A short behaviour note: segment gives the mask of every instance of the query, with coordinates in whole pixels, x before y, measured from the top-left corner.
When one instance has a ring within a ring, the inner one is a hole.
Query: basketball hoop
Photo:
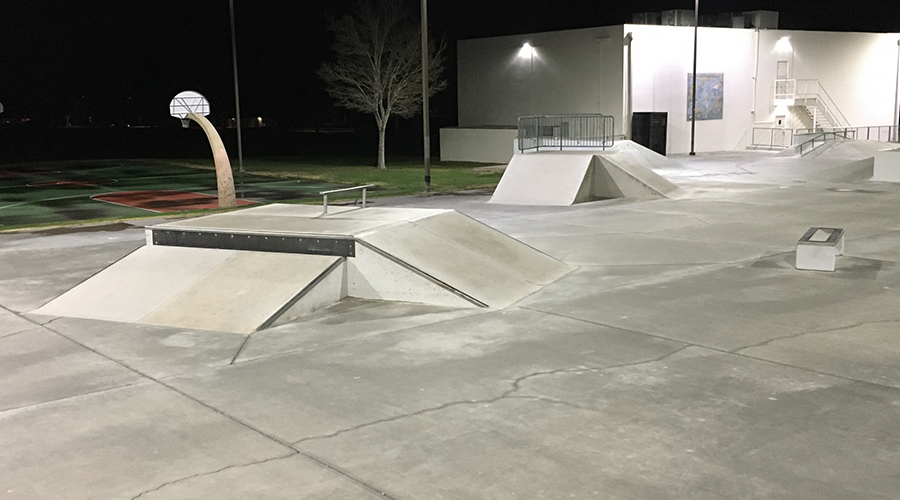
[[[205,116],[209,115],[210,107],[208,100],[199,93],[192,91],[184,91],[175,96],[170,103],[170,115],[177,118],[181,119],[183,127],[187,129],[190,120],[186,117],[190,112],[196,115]]]

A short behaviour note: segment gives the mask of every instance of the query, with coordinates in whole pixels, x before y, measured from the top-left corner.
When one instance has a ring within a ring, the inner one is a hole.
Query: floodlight
[[[779,39],[775,46],[775,50],[779,52],[792,52],[792,46],[790,42],[790,37],[783,37]]]
[[[534,50],[533,46],[529,42],[525,42],[520,50],[518,54],[520,58],[528,58],[533,56]]]

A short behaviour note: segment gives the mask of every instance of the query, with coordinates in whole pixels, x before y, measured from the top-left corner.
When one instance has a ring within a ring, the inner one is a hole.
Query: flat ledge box
[[[844,245],[844,231],[840,228],[829,228],[811,227],[800,239],[797,244],[795,267],[800,270],[835,271],[835,256],[843,255]]]

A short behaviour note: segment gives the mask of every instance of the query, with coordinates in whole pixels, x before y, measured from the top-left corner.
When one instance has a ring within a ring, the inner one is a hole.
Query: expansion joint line
[[[586,323],[659,339],[682,344],[686,347],[693,347],[728,355],[738,356],[746,359],[763,362],[834,378],[873,386],[879,388],[900,391],[899,387],[860,379],[839,374],[826,372],[810,368],[750,355],[739,351],[755,346],[748,346],[733,350],[728,350],[720,348],[684,342],[684,341],[643,332],[639,332],[597,322],[571,317],[556,313],[523,307],[523,308],[537,312],[565,318]],[[816,332],[806,332],[802,334],[789,336],[783,338],[790,338],[813,333],[826,333],[830,331],[836,331],[866,324],[900,322],[900,320],[886,320],[877,322],[868,322]],[[768,343],[764,341],[761,345]],[[770,342],[779,339],[772,339]]]
[[[249,430],[266,438],[287,448],[292,449],[290,444],[262,430],[255,427],[244,421],[217,408],[158,378],[152,376],[137,369],[122,361],[107,355],[71,337],[49,327],[45,326],[47,330],[87,350],[132,372],[145,379],[174,392],[191,401],[206,408],[223,417]]]
[[[350,480],[368,490],[390,500],[396,499],[335,466],[331,465],[320,459],[298,449],[289,443],[211,405],[161,380],[143,372],[121,361],[104,354],[64,334],[45,325],[47,330],[73,343],[138,375],[180,395],[185,398],[253,432],[282,446],[291,451],[289,454],[264,460],[258,463],[284,458],[299,454],[337,474]],[[172,484],[189,478],[178,480],[167,483],[153,490],[149,490],[133,497],[135,499],[146,493],[160,489],[168,484]],[[233,465],[220,470],[225,470],[237,466]],[[199,476],[212,473],[203,473],[196,476]]]

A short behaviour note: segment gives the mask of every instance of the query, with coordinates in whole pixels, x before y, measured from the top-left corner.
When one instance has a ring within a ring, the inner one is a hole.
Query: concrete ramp
[[[642,199],[675,198],[683,195],[681,189],[654,171],[673,172],[683,170],[680,164],[630,141],[622,141],[604,151],[540,152],[515,155],[509,164],[489,203],[533,205],[564,206],[593,200],[615,198]]]
[[[454,307],[507,307],[571,271],[568,266],[500,232],[452,210],[398,209],[373,208],[365,209],[334,208],[325,216],[317,206],[271,205],[154,226],[147,229],[147,244],[33,313],[242,333],[246,333],[288,322],[347,297],[426,303]]]
[[[201,329],[249,333],[276,319],[285,304],[296,302],[302,295],[307,284],[318,279],[339,262],[340,257],[161,246],[144,246],[34,312],[38,314],[64,316]]]
[[[519,241],[454,211],[448,211],[429,217],[410,221],[359,235],[358,240],[388,255],[403,266],[419,270],[459,292],[491,307],[506,307],[557,279],[568,272],[568,267]]]

